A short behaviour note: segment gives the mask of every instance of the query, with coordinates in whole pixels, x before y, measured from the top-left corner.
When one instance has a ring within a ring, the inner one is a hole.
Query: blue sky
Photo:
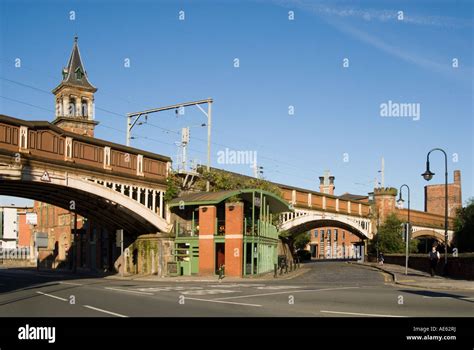
[[[269,180],[312,189],[318,189],[318,177],[328,168],[336,178],[336,194],[347,192],[364,194],[371,191],[383,156],[385,160],[385,185],[398,187],[405,182],[412,188],[412,205],[422,211],[424,181],[420,175],[424,170],[426,154],[434,146],[447,150],[450,182],[454,168],[462,171],[464,201],[473,196],[473,56],[473,5],[470,1],[140,1],[19,1],[1,0],[0,31],[0,113],[29,120],[53,120],[54,100],[50,92],[61,80],[61,68],[67,64],[75,33],[79,36],[80,51],[90,80],[99,90],[96,94],[96,119],[101,122],[95,137],[125,143],[125,113],[149,108],[213,97],[212,155],[214,166],[251,175],[250,165],[217,164],[217,152],[228,148],[241,151],[256,151],[259,165],[264,167],[264,176]],[[134,130],[133,146],[176,158],[179,130],[185,126],[196,126],[206,121],[200,110],[191,107],[184,116],[176,117],[173,111],[149,116],[149,123]],[[420,103],[421,120],[410,118],[384,118],[380,116],[380,104],[390,101],[402,103]],[[192,127],[189,155],[191,159],[206,162],[206,128]],[[432,153],[433,184],[443,182],[444,167],[442,154]],[[178,20],[179,10],[185,11],[185,21]],[[459,68],[452,68],[453,57],[459,60]],[[21,58],[21,68],[15,68],[15,58]],[[343,68],[343,58],[349,58],[349,68]],[[289,105],[294,106],[295,115],[288,115]],[[294,20],[288,20],[288,11],[294,11]],[[239,58],[240,67],[234,68],[234,58]],[[124,59],[130,59],[130,68],[124,67]],[[403,11],[404,20],[398,20],[398,11]],[[70,20],[70,11],[75,11],[75,20]]]

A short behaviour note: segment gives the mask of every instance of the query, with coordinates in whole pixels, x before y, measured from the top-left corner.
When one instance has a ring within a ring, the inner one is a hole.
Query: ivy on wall
[[[199,168],[200,176],[193,185],[194,190],[199,191],[206,191],[207,182],[209,181],[211,192],[215,192],[229,190],[237,190],[249,188],[259,189],[270,192],[282,198],[282,194],[279,187],[264,179],[259,179],[243,177],[228,172],[216,170],[207,171]],[[178,174],[172,171],[167,178],[167,188],[164,200],[169,201],[179,196],[182,189],[182,182]]]

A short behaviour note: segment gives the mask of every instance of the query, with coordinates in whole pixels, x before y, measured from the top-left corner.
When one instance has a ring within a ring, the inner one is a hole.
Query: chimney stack
[[[459,184],[460,186],[461,182],[461,174],[460,170],[455,170],[454,173],[454,182],[455,184]]]
[[[319,191],[322,193],[331,194],[329,195],[334,195],[334,190],[335,188],[334,183],[335,177],[330,175],[329,171],[326,171],[324,176],[320,176],[319,179],[320,180]]]

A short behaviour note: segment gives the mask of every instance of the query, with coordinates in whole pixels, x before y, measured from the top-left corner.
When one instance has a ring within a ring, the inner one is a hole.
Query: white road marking
[[[256,289],[263,290],[267,290],[265,289],[271,290],[288,289],[296,289],[303,288],[300,286],[262,286],[264,287],[259,287]]]
[[[208,295],[221,294],[234,293],[237,291],[227,290],[221,290],[215,289],[213,290],[190,290],[181,292],[181,294],[186,295]]]
[[[65,282],[61,281],[58,283],[68,285],[80,286],[83,286],[83,284],[69,282]]]
[[[251,287],[263,287],[266,285],[262,284],[248,284],[230,283],[224,283],[226,284],[210,285],[208,286],[211,287],[216,288],[220,288],[224,287],[227,288],[246,287],[250,288]]]
[[[38,291],[37,292],[37,293],[42,295],[57,299],[63,301],[67,301],[67,299],[63,298],[50,294],[45,293]]]
[[[178,287],[155,287],[139,288],[133,289],[139,291],[144,292],[148,291],[149,292],[159,292],[163,291],[166,292],[173,291],[192,290],[201,290],[204,288],[200,287],[195,287],[189,286],[191,287],[176,286]]]
[[[248,306],[258,307],[262,307],[262,305],[256,304],[239,303],[235,302],[229,302],[225,301],[215,300],[202,299],[185,297],[185,300],[192,300],[208,302],[215,303],[231,304],[235,305]]]
[[[153,293],[141,292],[142,291],[129,290],[117,288],[107,287],[104,288],[104,289],[116,291],[132,293],[146,295],[154,295]]]
[[[303,290],[295,290],[278,292],[270,293],[263,293],[259,294],[247,295],[231,297],[219,298],[213,300],[219,300],[236,299],[243,298],[256,297],[274,295],[293,293],[311,292],[328,291],[335,290],[356,289],[361,288],[359,287],[343,287],[339,288],[327,288],[323,289]]]
[[[342,314],[358,316],[380,317],[387,317],[398,318],[409,317],[407,316],[392,315],[378,314],[370,314],[362,313],[346,312],[332,311],[324,310],[319,311],[322,313],[338,314]]]
[[[125,318],[127,317],[129,317],[121,314],[120,314],[109,311],[94,307],[88,305],[84,305],[84,307],[100,312],[101,312],[112,315]]]

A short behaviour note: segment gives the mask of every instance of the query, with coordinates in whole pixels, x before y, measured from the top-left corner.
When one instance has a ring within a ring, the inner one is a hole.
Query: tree
[[[454,241],[456,246],[460,252],[474,252],[474,198],[471,198],[467,203],[466,207],[458,209],[454,223]]]
[[[309,232],[303,232],[301,233],[296,235],[293,239],[294,243],[294,247],[297,249],[305,249],[307,245],[310,241],[311,240]]]
[[[167,187],[164,197],[164,200],[167,202],[173,199],[174,198],[178,197],[181,191],[181,184],[182,182],[175,172],[171,171],[166,179],[166,183]]]
[[[384,253],[401,253],[405,251],[405,245],[402,236],[402,224],[401,220],[397,217],[395,213],[391,213],[386,217],[385,221],[374,238],[371,245],[372,251],[377,250]]]

